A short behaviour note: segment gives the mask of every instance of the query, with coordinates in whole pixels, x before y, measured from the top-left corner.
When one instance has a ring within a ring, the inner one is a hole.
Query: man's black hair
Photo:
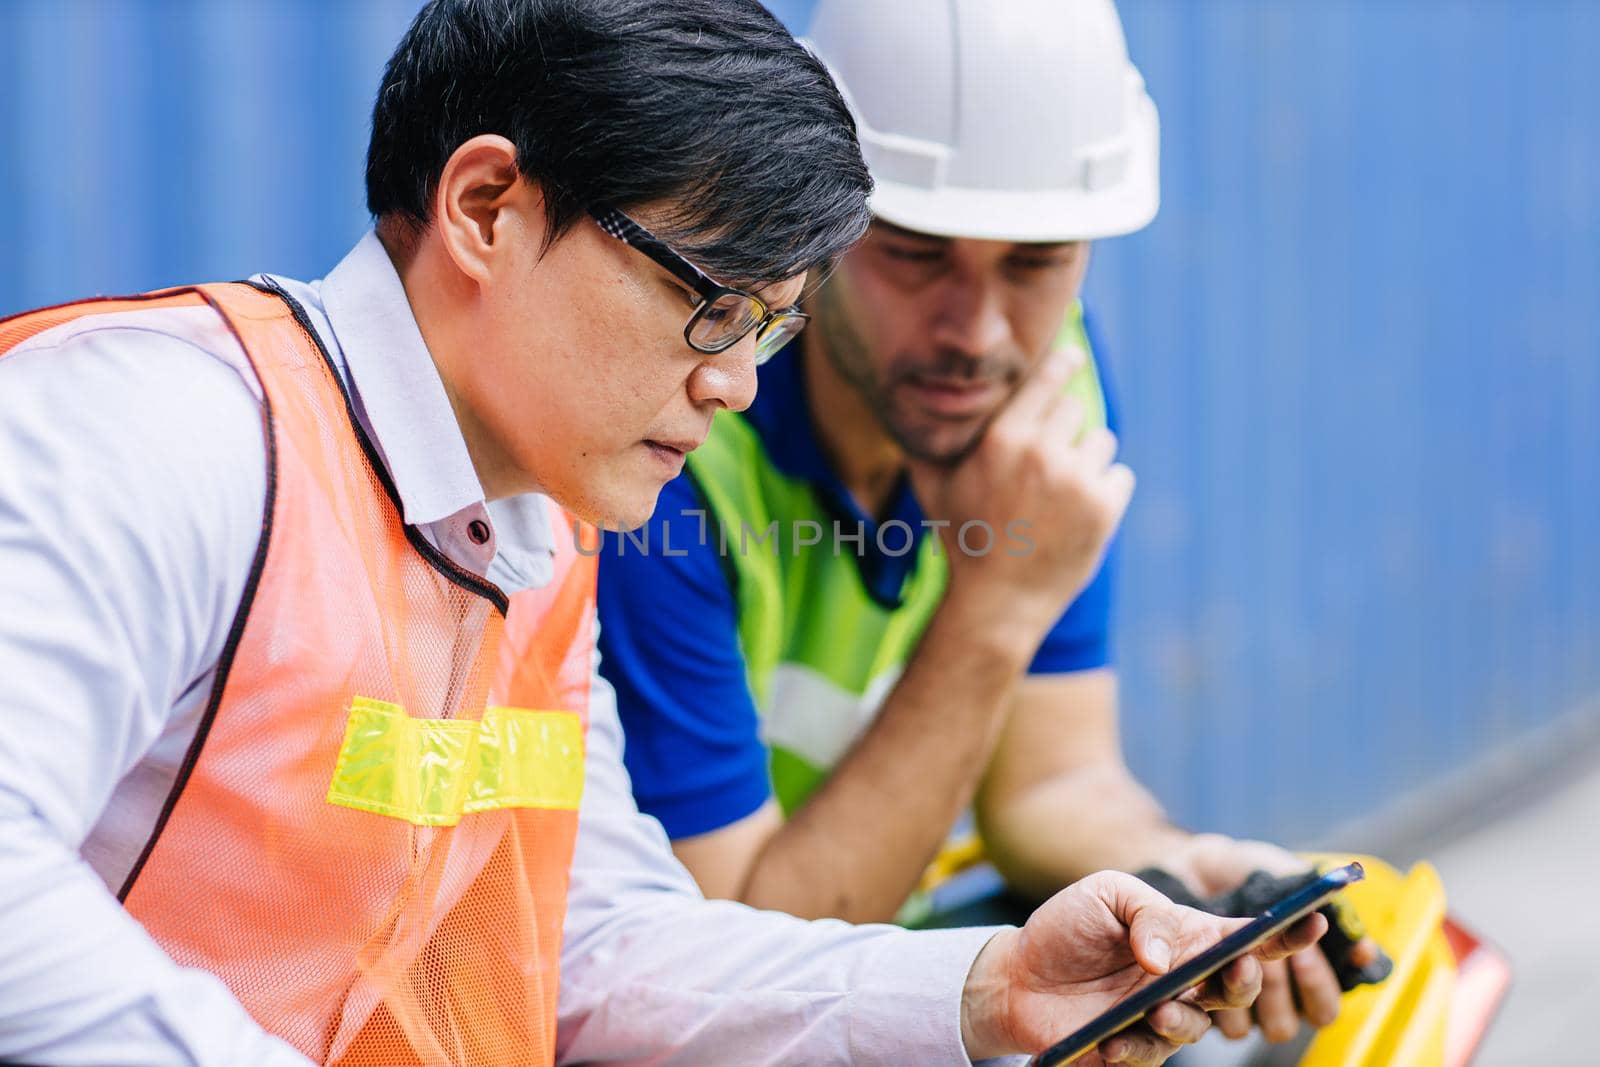
[[[666,213],[649,217],[652,230],[725,284],[756,285],[779,281],[834,259],[862,235],[870,219],[865,201],[872,185],[846,104],[826,71],[756,0],[433,0],[420,11],[387,65],[374,110],[366,173],[368,209],[383,223],[417,231],[429,222],[431,200],[444,166],[458,145],[479,134],[498,133],[515,144],[522,177],[541,183],[552,241],[565,233],[591,205],[660,206]]]

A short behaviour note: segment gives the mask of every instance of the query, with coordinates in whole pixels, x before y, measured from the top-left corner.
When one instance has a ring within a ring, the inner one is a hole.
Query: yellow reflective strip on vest
[[[398,705],[357,696],[351,703],[346,733],[326,798],[329,803],[405,820],[416,825],[455,825],[463,814],[509,808],[577,809],[582,794],[584,745],[581,720],[575,712],[489,707],[480,721],[412,718]]]

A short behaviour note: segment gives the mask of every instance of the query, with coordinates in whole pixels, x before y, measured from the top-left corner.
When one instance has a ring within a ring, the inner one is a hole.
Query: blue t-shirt
[[[630,535],[606,534],[599,567],[600,671],[614,685],[626,740],[624,758],[640,808],[659,819],[672,839],[710,832],[754,813],[771,795],[768,760],[740,646],[737,607],[729,570],[719,552],[715,520],[687,471],[664,487],[649,525]],[[918,552],[901,550],[898,533],[887,539],[893,555],[878,550],[875,522],[861,511],[829,465],[816,438],[806,397],[799,344],[792,344],[761,369],[758,396],[745,415],[781,473],[810,482],[826,505],[848,523],[865,522],[866,535],[856,556],[865,585],[875,598],[893,605]],[[1099,572],[1044,638],[1028,673],[1055,674],[1107,666],[1114,544]],[[905,480],[894,492],[889,513],[922,537],[922,512]],[[1100,338],[1087,314],[1084,319],[1104,389],[1108,426],[1117,428]]]

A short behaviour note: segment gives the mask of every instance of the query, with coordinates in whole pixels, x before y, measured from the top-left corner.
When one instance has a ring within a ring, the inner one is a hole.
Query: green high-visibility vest
[[[769,755],[774,794],[786,816],[802,806],[870,724],[901,673],[943,596],[948,575],[944,551],[933,536],[922,536],[915,563],[894,605],[878,601],[866,588],[856,558],[859,542],[834,539],[835,517],[810,484],[780,472],[768,456],[756,430],[741,414],[720,412],[705,443],[688,457],[687,466],[706,503],[734,589],[742,654]],[[1086,431],[1106,424],[1104,396],[1092,356],[1066,386],[1084,403]],[[947,873],[956,856],[974,857],[971,839],[951,840],[929,873]],[[1073,305],[1060,336],[1090,351],[1080,305]],[[923,908],[916,897],[900,915],[901,921],[913,921]],[[881,542],[892,552],[908,543],[897,530]]]

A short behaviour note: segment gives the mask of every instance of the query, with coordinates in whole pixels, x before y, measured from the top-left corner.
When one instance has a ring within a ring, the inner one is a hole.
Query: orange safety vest
[[[260,542],[201,723],[153,834],[119,894],[127,907],[177,962],[218,974],[259,1023],[318,1063],[357,1067],[550,1065],[554,1054],[560,941],[581,782],[591,656],[596,561],[585,534],[558,513],[554,580],[512,597],[446,559],[402,521],[393,486],[354,417],[338,375],[297,304],[280,292],[227,283],[74,304],[0,320],[0,358],[26,338],[78,317],[149,308],[211,306],[235,333],[263,389],[269,487]]]

